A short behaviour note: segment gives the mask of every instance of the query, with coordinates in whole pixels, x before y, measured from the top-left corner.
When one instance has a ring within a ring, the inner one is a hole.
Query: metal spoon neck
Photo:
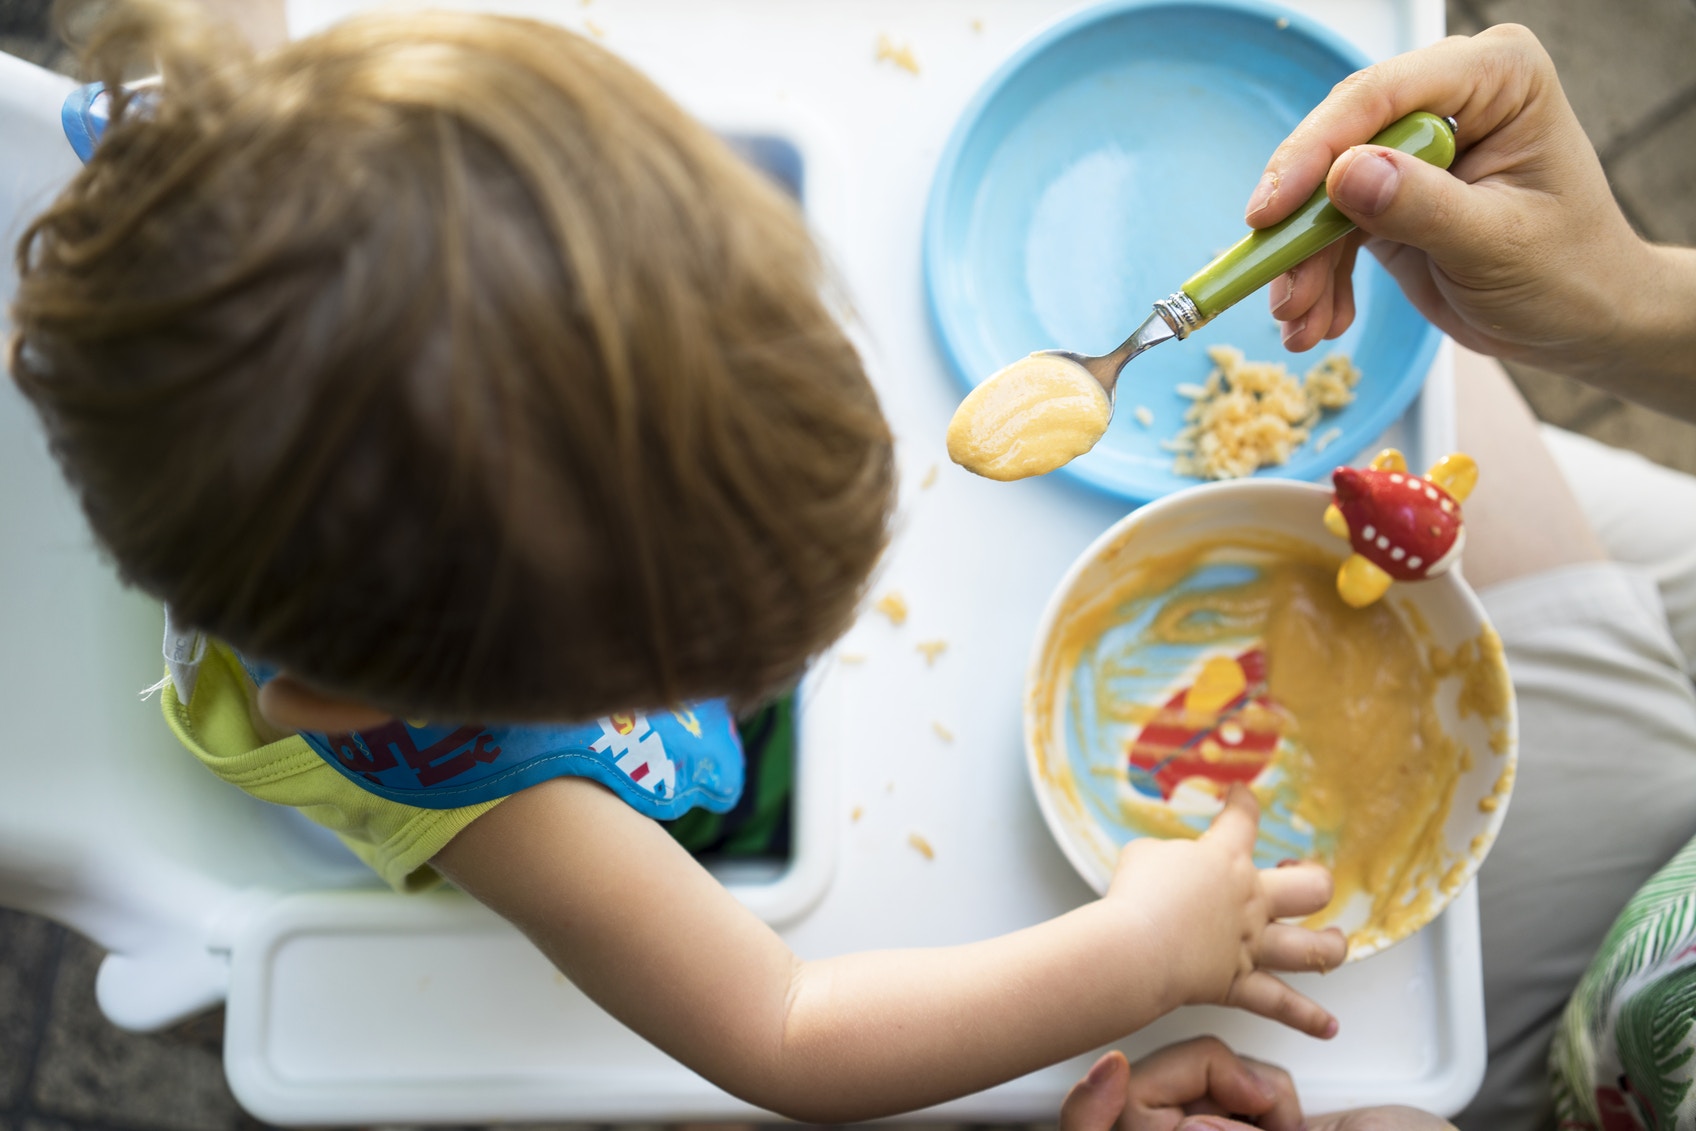
[[[1181,340],[1206,324],[1208,319],[1203,317],[1196,303],[1184,291],[1180,290],[1153,304],[1155,312],[1170,328],[1175,336]]]
[[[1153,346],[1165,341],[1186,336],[1187,330],[1180,331],[1179,324],[1156,303],[1155,309],[1129,338],[1110,354],[1098,361],[1105,363],[1090,367],[1110,395],[1115,392],[1117,381],[1125,365],[1130,361]]]

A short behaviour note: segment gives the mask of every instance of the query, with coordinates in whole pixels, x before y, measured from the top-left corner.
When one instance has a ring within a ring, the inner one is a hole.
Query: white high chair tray
[[[1007,486],[974,479],[948,464],[941,439],[959,395],[927,325],[918,255],[931,168],[958,114],[977,87],[1024,36],[1075,6],[1055,0],[884,0],[801,4],[779,0],[608,0],[592,5],[517,1],[474,6],[561,20],[599,35],[713,126],[786,136],[804,155],[807,210],[854,302],[869,366],[901,443],[902,507],[896,538],[873,591],[899,590],[912,610],[904,627],[868,612],[805,687],[795,866],[782,876],[727,875],[725,880],[805,958],[859,949],[958,944],[1019,928],[1066,911],[1091,897],[1049,837],[1025,782],[1019,709],[1029,640],[1049,591],[1078,551],[1123,512],[1123,504],[1059,478]],[[225,1067],[239,1100],[259,1118],[286,1124],[734,1118],[757,1115],[625,1030],[569,985],[516,931],[457,894],[408,899],[377,890],[311,890],[311,883],[265,876],[207,925],[211,952],[229,956]],[[1185,1009],[1123,1042],[1133,1056],[1183,1036],[1214,1031],[1245,1052],[1289,1066],[1311,1111],[1392,1100],[1452,1113],[1467,1102],[1481,1077],[1485,1055],[1476,896],[1470,886],[1432,926],[1390,951],[1327,977],[1295,980],[1340,1016],[1341,1037],[1320,1043],[1230,1010]],[[1442,0],[1295,0],[1377,59],[1441,37]],[[1048,1120],[1089,1061],[1082,1057],[925,1113],[950,1120]],[[1449,448],[1453,435],[1450,354],[1442,351],[1423,395],[1390,433],[1417,466]],[[299,35],[367,6],[357,0],[295,0],[290,27]],[[879,34],[912,46],[922,69],[916,76],[873,58]],[[933,666],[914,647],[936,638],[949,646]],[[914,833],[935,848],[928,860],[908,843]]]

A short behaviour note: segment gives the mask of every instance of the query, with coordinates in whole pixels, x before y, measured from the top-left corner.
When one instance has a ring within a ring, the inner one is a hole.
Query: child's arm
[[[1251,858],[1257,816],[1252,796],[1240,788],[1206,837],[1188,842],[1135,841],[1126,850],[1108,896],[1051,921],[987,941],[958,947],[862,953],[803,963],[660,828],[593,782],[565,777],[525,790],[481,817],[436,857],[435,864],[457,884],[522,929],[578,987],[628,1026],[720,1087],[762,1107],[799,1120],[836,1124],[912,1110],[994,1085],[1123,1036],[1184,1002],[1216,1002],[1248,1008],[1318,1036],[1331,1036],[1336,1023],[1325,1011],[1260,969],[1323,969],[1343,960],[1341,933],[1309,931],[1270,920],[1317,911],[1330,899],[1330,875],[1314,864],[1257,872]]]

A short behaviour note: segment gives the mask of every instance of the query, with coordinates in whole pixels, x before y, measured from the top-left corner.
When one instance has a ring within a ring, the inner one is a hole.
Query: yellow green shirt
[[[256,689],[234,654],[224,645],[209,642],[188,705],[182,704],[170,679],[163,689],[163,711],[168,725],[188,749],[215,775],[260,800],[296,808],[311,820],[334,832],[344,844],[398,892],[419,892],[440,884],[441,878],[428,862],[457,834],[500,799],[454,809],[426,809],[406,805],[365,791],[329,765],[296,734],[269,742],[257,726]]]

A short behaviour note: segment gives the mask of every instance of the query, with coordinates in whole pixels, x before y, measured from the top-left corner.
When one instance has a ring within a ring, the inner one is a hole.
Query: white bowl
[[[1039,624],[1027,677],[1025,710],[1027,765],[1040,809],[1064,855],[1097,891],[1107,890],[1121,846],[1137,835],[1198,835],[1220,806],[1221,777],[1248,773],[1264,805],[1257,864],[1310,854],[1337,868],[1339,896],[1318,921],[1349,933],[1351,961],[1377,952],[1426,925],[1470,879],[1489,850],[1503,819],[1516,765],[1517,729],[1511,690],[1497,640],[1477,599],[1455,570],[1430,581],[1395,584],[1381,602],[1408,632],[1416,671],[1432,677],[1427,690],[1404,698],[1428,707],[1434,742],[1412,759],[1386,755],[1371,779],[1347,778],[1352,804],[1331,806],[1343,814],[1334,828],[1316,827],[1301,814],[1314,811],[1321,791],[1295,785],[1301,773],[1336,784],[1337,762],[1327,761],[1332,777],[1320,776],[1286,736],[1269,755],[1249,750],[1275,732],[1252,723],[1246,740],[1236,718],[1222,726],[1151,721],[1148,713],[1191,685],[1205,656],[1233,653],[1252,676],[1258,631],[1250,627],[1213,644],[1150,644],[1145,630],[1118,623],[1124,607],[1114,590],[1141,582],[1157,604],[1198,583],[1172,579],[1173,558],[1207,544],[1211,583],[1243,579],[1277,561],[1323,557],[1334,568],[1349,551],[1321,522],[1331,492],[1323,486],[1291,480],[1255,479],[1202,484],[1151,503],[1118,521],[1079,556],[1057,587]],[[1147,767],[1159,750],[1187,749],[1159,778],[1131,768],[1132,753]],[[1170,736],[1193,726],[1209,740],[1191,748]],[[1412,840],[1407,815],[1416,815],[1425,828]],[[1165,747],[1145,737],[1164,724]],[[1477,658],[1454,671],[1456,652]],[[1242,744],[1222,753],[1220,742]]]

